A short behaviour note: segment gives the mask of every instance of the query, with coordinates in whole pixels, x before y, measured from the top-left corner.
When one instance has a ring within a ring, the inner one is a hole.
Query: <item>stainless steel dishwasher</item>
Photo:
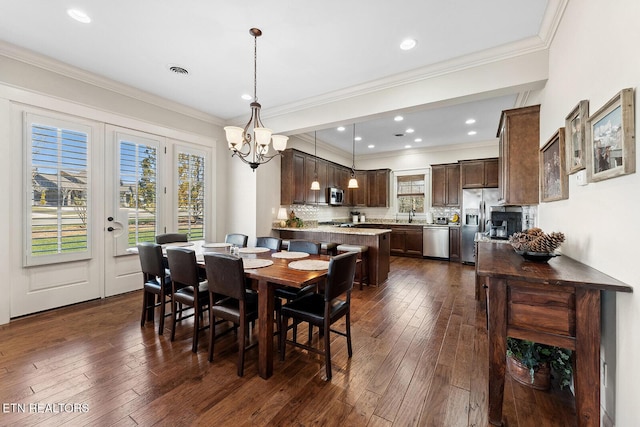
[[[426,225],[423,230],[423,256],[428,257],[448,259],[449,257],[449,227],[445,225]]]

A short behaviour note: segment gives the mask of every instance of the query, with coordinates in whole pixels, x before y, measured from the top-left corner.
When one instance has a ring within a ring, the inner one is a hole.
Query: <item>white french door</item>
[[[128,248],[134,247],[140,242],[154,242],[156,234],[164,231],[164,223],[165,185],[161,171],[166,171],[165,139],[159,136],[108,125],[106,135],[108,151],[105,180],[106,189],[105,212],[105,295],[109,296],[141,288],[140,266],[138,257],[127,252]]]

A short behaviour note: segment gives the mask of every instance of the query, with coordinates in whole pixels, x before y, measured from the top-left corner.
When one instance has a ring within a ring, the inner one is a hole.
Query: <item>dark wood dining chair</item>
[[[144,326],[146,320],[153,322],[154,318],[155,308],[160,306],[160,317],[158,330],[158,334],[162,335],[164,330],[164,322],[166,315],[166,304],[172,302],[172,285],[170,276],[164,265],[164,258],[162,252],[162,247],[158,244],[147,242],[142,242],[137,245],[143,279],[143,303],[141,319],[141,326]]]
[[[237,369],[237,376],[243,376],[245,351],[257,345],[257,340],[253,345],[246,346],[246,340],[249,329],[249,323],[258,319],[258,311],[257,294],[247,290],[245,286],[244,271],[242,258],[227,254],[219,253],[208,253],[204,255],[206,271],[209,283],[209,290],[211,303],[209,325],[216,325],[216,318],[229,321],[239,326],[238,341],[238,349],[239,353]],[[214,346],[216,335],[215,327],[211,327],[209,333],[210,338],[208,360],[213,362]]]
[[[304,295],[315,292],[317,289],[317,283],[303,288],[297,288],[285,286],[274,289],[275,303],[275,311],[278,319],[280,319],[280,312],[282,305],[281,299],[285,299],[287,301],[292,301]],[[320,254],[321,248],[321,243],[305,240],[298,239],[296,240],[290,240],[288,252],[304,252],[312,255],[316,255]],[[288,326],[287,329],[292,329],[295,336],[297,333],[297,322],[294,321],[292,325]]]
[[[285,349],[287,343],[325,356],[325,368],[327,381],[332,378],[331,365],[330,332],[334,332],[347,338],[348,357],[352,357],[352,350],[350,320],[350,303],[356,267],[357,253],[348,252],[330,259],[327,278],[323,294],[313,293],[305,295],[282,306],[281,311],[281,336],[279,342],[281,347],[280,356],[283,361],[285,357]],[[298,343],[294,333],[293,340],[287,340],[287,330],[286,326],[290,317],[296,322],[308,322],[311,328],[315,326],[320,327],[324,340],[324,350],[311,346],[311,332],[307,344]],[[331,329],[331,325],[343,317],[345,316],[346,332]],[[346,299],[339,299],[344,295]]]
[[[294,240],[290,240],[288,250],[290,252],[303,252],[311,254],[316,255],[320,254],[321,250],[321,242],[316,242],[305,240],[296,239]]]
[[[159,234],[155,236],[156,243],[161,244],[173,243],[178,242],[188,242],[188,235],[181,233],[165,233],[163,234]]]
[[[262,247],[277,251],[282,251],[282,239],[274,237],[267,236],[265,237],[257,237],[256,242],[256,247]]]
[[[230,233],[232,234],[227,234],[225,237],[225,243],[230,243],[239,247],[247,247],[248,237],[247,235],[236,233]]]
[[[201,281],[198,274],[198,268],[194,251],[187,248],[169,248],[166,250],[168,260],[169,268],[171,272],[173,299],[172,300],[172,318],[173,322],[171,336],[171,341],[175,340],[176,323],[190,317],[194,317],[192,352],[197,352],[199,332],[209,327],[208,325],[202,326],[203,320],[203,314],[209,307],[208,281]],[[183,306],[192,307],[194,312],[187,316],[183,316]],[[183,305],[178,309],[176,304]],[[178,318],[177,313],[181,316]]]

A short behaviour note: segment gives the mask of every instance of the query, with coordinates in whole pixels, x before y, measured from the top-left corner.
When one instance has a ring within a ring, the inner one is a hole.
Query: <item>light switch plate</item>
[[[587,185],[587,181],[586,170],[582,169],[584,170],[581,170],[576,173],[576,180],[578,185],[582,186]]]

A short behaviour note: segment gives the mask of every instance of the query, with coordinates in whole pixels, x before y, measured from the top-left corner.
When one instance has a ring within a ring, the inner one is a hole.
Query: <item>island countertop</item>
[[[377,236],[382,234],[389,233],[393,230],[389,229],[348,227],[333,226],[329,225],[330,226],[319,226],[311,228],[274,227],[273,230],[278,231],[308,232],[311,233],[326,233],[347,234],[367,236]]]

